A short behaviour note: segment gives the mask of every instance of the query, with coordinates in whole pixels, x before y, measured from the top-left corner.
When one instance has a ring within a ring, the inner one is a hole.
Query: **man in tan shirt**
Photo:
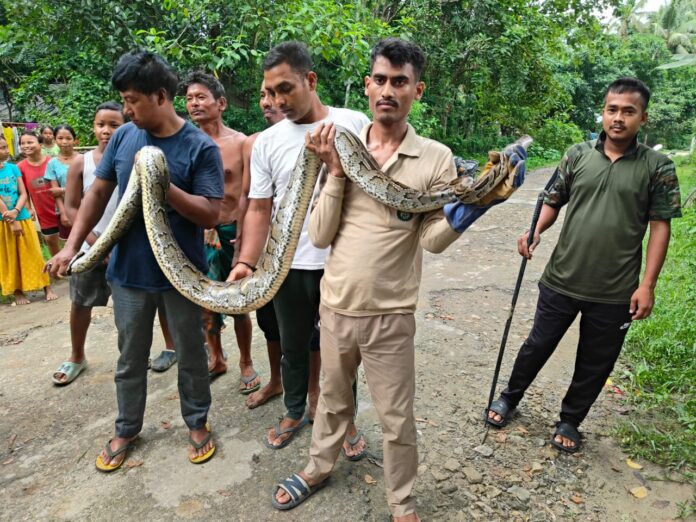
[[[307,141],[307,146],[316,151],[327,166],[329,175],[310,219],[309,233],[314,245],[320,248],[331,246],[321,284],[321,357],[325,376],[314,424],[309,462],[305,470],[282,482],[274,494],[273,505],[278,509],[291,509],[325,484],[339,454],[346,430],[354,414],[351,388],[358,365],[362,361],[374,405],[382,423],[384,438],[384,471],[389,507],[395,521],[417,521],[416,504],[412,492],[417,470],[416,428],[413,407],[415,387],[414,339],[416,306],[420,280],[423,248],[434,253],[440,253],[460,235],[450,228],[441,210],[420,215],[400,212],[378,203],[346,179],[333,144],[334,128],[330,125],[318,128]],[[365,89],[374,121],[363,129],[360,137],[384,172],[409,187],[428,191],[441,189],[456,176],[452,153],[445,145],[418,136],[407,121],[412,103],[422,97],[425,86],[420,77],[426,58],[416,44],[393,38],[379,42],[371,54],[371,75],[365,78]]]

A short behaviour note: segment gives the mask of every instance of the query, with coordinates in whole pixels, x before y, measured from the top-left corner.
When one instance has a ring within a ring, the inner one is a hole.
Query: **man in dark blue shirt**
[[[223,172],[219,149],[211,139],[176,114],[172,103],[178,84],[178,77],[164,60],[150,52],[136,51],[122,56],[112,75],[112,83],[123,99],[125,113],[132,122],[119,128],[110,141],[96,172],[96,179],[81,205],[70,236],[64,248],[47,265],[54,276],[64,274],[70,261],[101,216],[114,188],[118,187],[120,197],[124,193],[133,166],[135,154],[145,145],[155,145],[164,151],[172,180],[167,193],[168,215],[175,238],[190,260],[203,272],[207,270],[203,246],[203,227],[210,228],[216,224],[223,192]],[[204,462],[213,456],[215,448],[206,422],[211,400],[200,308],[185,298],[173,288],[159,268],[148,241],[142,217],[138,217],[112,253],[106,277],[111,284],[120,355],[115,376],[119,411],[114,436],[97,458],[96,465],[99,470],[109,472],[121,467],[132,441],[142,429],[146,397],[148,355],[151,346],[154,317],[158,307],[164,310],[177,352],[179,390],[182,415],[190,431],[189,460],[194,463]]]

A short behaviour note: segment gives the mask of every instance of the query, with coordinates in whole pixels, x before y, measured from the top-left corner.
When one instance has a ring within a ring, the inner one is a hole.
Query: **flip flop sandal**
[[[566,422],[560,422],[556,424],[556,429],[550,441],[553,446],[568,453],[575,453],[579,450],[581,442],[581,435],[576,427]],[[557,442],[554,438],[558,435],[566,438],[574,442],[575,446],[569,447],[564,446],[562,442]]]
[[[206,462],[212,458],[216,450],[214,443],[210,450],[202,455],[195,457],[189,457],[190,462],[194,464],[201,464]],[[204,438],[200,443],[196,443],[189,434],[189,442],[194,449],[199,450],[207,444],[211,440],[212,434],[210,429],[207,434]],[[209,429],[207,422],[206,424],[206,428]]]
[[[312,495],[324,487],[327,483],[329,478],[314,486],[310,487],[306,481],[298,474],[293,474],[293,476],[278,484],[272,496],[272,506],[278,510],[290,510],[297,506],[306,500]],[[290,497],[290,501],[283,504],[279,503],[276,499],[276,495],[279,489],[284,490]]]
[[[113,439],[110,439],[108,443],[105,446],[105,451],[110,460],[109,464],[104,463],[100,453],[97,457],[95,464],[97,470],[106,473],[110,473],[120,468],[126,459],[127,455],[125,455],[123,459],[115,465],[111,464],[113,458],[123,453],[126,453],[134,447],[130,442],[115,450],[111,450],[110,444]]]
[[[177,362],[176,352],[172,350],[163,350],[157,358],[152,361],[151,365],[151,369],[156,372],[163,372],[167,370],[174,364]]]
[[[500,400],[493,401],[488,409],[484,411],[484,416],[485,422],[494,427],[501,428],[507,424],[510,415],[515,409],[511,408],[506,401],[499,399]],[[499,422],[487,416],[489,411],[491,411],[501,416],[502,418]]]
[[[361,460],[366,457],[368,453],[366,443],[365,446],[361,452],[352,456],[347,454],[344,446],[342,444],[341,448],[344,455],[347,459],[354,462]],[[355,447],[355,445],[359,442],[362,437],[364,441],[364,436],[362,431],[358,431],[354,437],[345,439],[345,442],[347,442],[351,450]]]
[[[81,363],[65,362],[54,372],[52,379],[53,383],[58,386],[64,386],[74,381],[80,374],[83,371],[87,368],[87,363],[86,360]],[[66,381],[61,381],[56,378],[56,374],[60,374],[58,373],[66,375]]]
[[[250,388],[246,388],[246,385],[258,378],[258,373],[255,371],[252,376],[248,377],[240,376],[240,383],[244,385],[244,389],[239,388],[242,395],[248,395],[258,390],[261,386],[261,382],[257,383],[257,384]]]
[[[219,377],[227,373],[227,369],[222,371],[209,371],[208,373],[209,381],[211,382],[218,378]]]
[[[276,438],[284,434],[290,434],[290,436],[284,440],[280,445],[275,445],[268,441],[267,437],[264,437],[264,441],[266,446],[271,449],[278,450],[283,448],[287,446],[292,440],[297,432],[309,423],[308,419],[305,416],[300,423],[296,426],[287,428],[283,430],[280,429],[280,422],[276,425],[274,429]]]

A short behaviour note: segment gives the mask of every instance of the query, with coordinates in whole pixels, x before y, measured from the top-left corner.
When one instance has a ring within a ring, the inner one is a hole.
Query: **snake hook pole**
[[[486,420],[492,402],[494,398],[504,353],[518,297],[526,268],[527,258],[523,257],[521,262],[509,312],[501,341],[492,383],[486,408],[484,411],[484,423],[486,428],[483,439],[482,444],[486,441],[490,425]],[[549,190],[554,183],[558,175],[559,169],[557,167],[543,190],[538,194],[535,208],[530,225],[527,246],[530,247],[534,239],[534,234],[543,204],[545,192]]]

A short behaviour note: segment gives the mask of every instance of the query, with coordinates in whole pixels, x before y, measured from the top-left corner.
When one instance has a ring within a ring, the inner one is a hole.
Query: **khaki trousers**
[[[415,512],[415,499],[411,494],[416,477],[418,465],[414,411],[415,375],[414,347],[415,321],[413,314],[392,314],[358,317],[340,315],[321,305],[320,309],[321,327],[321,354],[324,377],[313,428],[309,463],[304,471],[311,482],[323,481],[331,472],[339,455],[348,426],[353,418],[355,406],[351,387],[361,360],[374,406],[379,416],[383,430],[384,473],[389,507],[393,516],[402,516]]]

